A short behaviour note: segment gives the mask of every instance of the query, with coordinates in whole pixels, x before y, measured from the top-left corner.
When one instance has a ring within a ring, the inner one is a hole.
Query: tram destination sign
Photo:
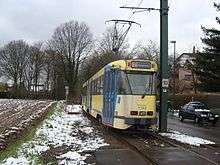
[[[143,61],[133,61],[132,60],[131,65],[132,68],[143,69],[150,69],[151,67],[151,62]]]

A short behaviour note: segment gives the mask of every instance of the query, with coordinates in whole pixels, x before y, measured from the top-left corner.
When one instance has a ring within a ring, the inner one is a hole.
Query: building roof
[[[183,53],[176,59],[176,63],[179,64],[181,65],[179,66],[184,66],[187,60],[191,62],[192,64],[194,59],[195,59],[196,53]]]

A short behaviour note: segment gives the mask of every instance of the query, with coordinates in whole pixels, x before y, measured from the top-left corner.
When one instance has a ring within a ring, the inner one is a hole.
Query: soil
[[[0,151],[5,149],[19,138],[20,138],[34,126],[39,122],[43,120],[47,113],[48,113],[53,102],[48,100],[47,101],[31,100],[1,99],[0,102],[0,119],[1,123],[0,130]]]

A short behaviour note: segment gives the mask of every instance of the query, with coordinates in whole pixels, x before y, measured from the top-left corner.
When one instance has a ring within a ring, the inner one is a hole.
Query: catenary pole
[[[159,122],[159,131],[162,132],[166,132],[167,130],[167,111],[168,91],[169,84],[168,77],[168,0],[160,0],[160,103]]]

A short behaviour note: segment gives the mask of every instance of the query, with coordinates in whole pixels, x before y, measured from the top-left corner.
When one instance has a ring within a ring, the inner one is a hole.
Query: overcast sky
[[[11,40],[23,39],[30,43],[41,40],[46,40],[50,38],[54,29],[60,24],[72,20],[84,21],[88,24],[95,38],[98,39],[109,24],[105,25],[105,21],[111,19],[128,19],[131,12],[130,10],[122,9],[118,8],[121,6],[137,6],[142,0],[0,0],[0,46]],[[177,52],[180,53],[191,51],[193,45],[202,48],[202,45],[200,39],[203,35],[201,29],[201,25],[208,27],[218,27],[215,18],[218,14],[213,6],[213,2],[218,2],[218,0],[169,0],[170,11],[169,12],[169,40],[177,40]],[[159,12],[155,11],[149,12],[137,13],[130,19],[141,24],[141,28],[134,25],[129,32],[128,37],[130,44],[133,45],[138,41],[142,41],[146,42],[151,40],[159,42]],[[140,7],[152,7],[159,8],[159,0],[144,0]],[[172,49],[172,44],[168,44],[170,53]]]

